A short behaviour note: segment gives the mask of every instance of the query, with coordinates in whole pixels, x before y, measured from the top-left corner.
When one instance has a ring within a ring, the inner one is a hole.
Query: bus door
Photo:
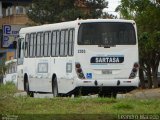
[[[17,52],[17,85],[19,90],[24,90],[24,84],[23,81],[24,83],[23,78],[23,68],[24,54],[24,38],[20,38],[18,39]]]

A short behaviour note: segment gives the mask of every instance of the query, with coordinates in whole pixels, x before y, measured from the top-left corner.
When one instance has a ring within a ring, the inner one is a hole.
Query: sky
[[[121,0],[105,0],[108,1],[108,8],[106,8],[103,10],[111,14],[119,16],[118,15],[118,13],[114,12],[117,6],[119,5]]]

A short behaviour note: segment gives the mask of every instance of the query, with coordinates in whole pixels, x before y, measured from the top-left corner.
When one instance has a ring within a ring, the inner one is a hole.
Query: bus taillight
[[[81,67],[80,63],[76,63],[75,66],[76,72],[79,78],[81,79],[85,79],[85,77],[83,73],[83,71]]]
[[[130,74],[129,79],[134,79],[136,76],[138,71],[139,65],[138,63],[134,63],[132,70]]]
[[[134,68],[138,68],[139,66],[139,64],[138,63],[134,63]]]
[[[80,69],[79,67],[77,70],[77,73],[81,73],[82,71],[81,67]]]
[[[80,63],[76,63],[76,68],[80,68],[81,67]]]

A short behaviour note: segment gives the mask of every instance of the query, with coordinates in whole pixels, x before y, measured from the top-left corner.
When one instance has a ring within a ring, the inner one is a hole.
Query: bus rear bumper
[[[135,89],[139,86],[139,79],[138,77],[134,79],[120,79],[104,80],[77,80],[77,83],[75,89],[69,92],[69,94],[78,93],[78,95],[80,91],[80,94],[84,95],[91,94],[96,94],[103,93],[107,94],[116,93],[126,93],[131,91]]]
[[[137,87],[139,86],[139,78],[137,77],[133,79],[116,79],[102,80],[96,80],[98,79],[92,80],[94,79],[86,80],[78,79],[76,85],[77,87],[82,86],[98,87],[123,87],[121,86],[126,87],[132,86]]]

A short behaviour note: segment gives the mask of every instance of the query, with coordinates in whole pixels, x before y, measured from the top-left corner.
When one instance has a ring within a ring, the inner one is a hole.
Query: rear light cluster
[[[131,73],[129,77],[129,79],[134,79],[136,76],[139,68],[139,64],[138,63],[134,63]]]
[[[75,65],[76,71],[77,74],[80,79],[85,79],[85,77],[83,73],[83,71],[81,67],[80,63],[76,63]]]

